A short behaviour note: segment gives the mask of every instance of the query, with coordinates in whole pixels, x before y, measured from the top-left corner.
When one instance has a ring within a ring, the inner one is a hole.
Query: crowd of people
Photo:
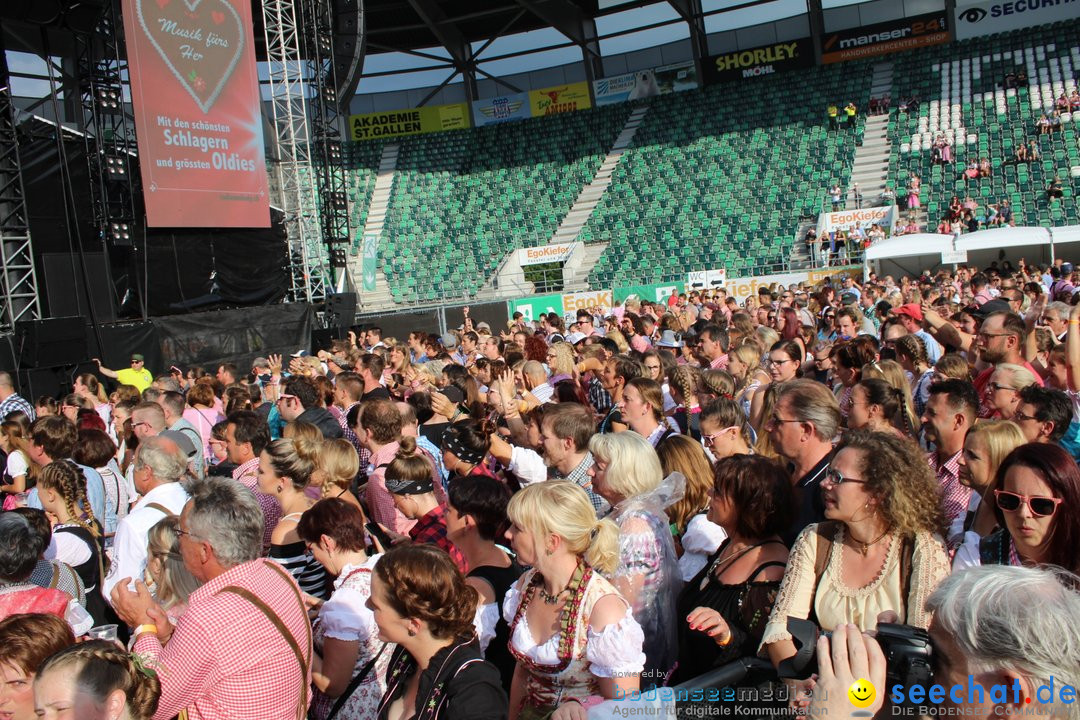
[[[764,286],[743,300],[720,289],[679,294],[659,303],[631,296],[617,309],[513,318],[497,330],[468,316],[456,331],[391,338],[371,326],[320,352],[152,375],[137,354],[128,368],[78,376],[71,394],[29,402],[0,372],[0,445],[6,454],[0,533],[0,707],[1,718],[294,718],[582,720],[597,703],[693,680],[728,663],[756,657],[783,669],[799,649],[788,619],[810,619],[821,631],[818,674],[791,679],[782,707],[850,713],[846,687],[864,677],[879,688],[873,712],[885,701],[885,660],[872,632],[883,621],[929,630],[936,679],[983,684],[1016,678],[1018,697],[980,701],[1023,707],[1043,684],[1080,685],[1080,286],[1068,262],[1040,268],[1021,261],[904,277],[844,277],[816,285]],[[1044,706],[1055,717],[1077,718],[1075,706],[1058,700]]]

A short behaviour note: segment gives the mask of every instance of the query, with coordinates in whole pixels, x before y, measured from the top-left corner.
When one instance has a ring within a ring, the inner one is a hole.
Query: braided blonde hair
[[[72,522],[74,522],[90,532],[96,538],[100,533],[93,512],[87,499],[86,480],[81,470],[71,463],[62,460],[53,462],[42,469],[37,482],[42,489],[49,489],[58,493],[63,500]]]

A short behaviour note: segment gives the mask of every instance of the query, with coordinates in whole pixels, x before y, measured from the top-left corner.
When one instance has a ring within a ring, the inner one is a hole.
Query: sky
[[[582,56],[576,47],[548,50],[513,58],[483,60],[512,52],[567,42],[566,38],[553,28],[546,28],[496,39],[480,55],[480,67],[491,75],[504,76],[578,62]],[[431,87],[441,84],[451,71],[445,68],[429,69],[435,61],[402,53],[379,53],[366,56],[364,72],[396,72],[390,76],[361,78],[358,94]],[[767,4],[706,17],[706,33],[711,33],[768,22],[798,15],[806,11],[806,0],[774,0]],[[663,45],[689,38],[689,28],[681,21],[663,27],[600,40],[601,54],[607,56]],[[601,36],[637,27],[678,19],[677,13],[666,1],[597,18],[597,30]],[[48,71],[44,60],[32,54],[8,51],[9,68],[14,72],[44,74]],[[16,96],[41,97],[49,93],[48,81],[12,78],[12,90]],[[707,12],[742,4],[746,0],[702,0],[703,11]],[[824,9],[854,4],[865,0],[823,0]],[[426,53],[448,58],[448,53],[442,47],[420,49]],[[265,63],[259,63],[259,79],[267,80],[268,69]],[[617,5],[619,0],[611,0],[604,5]],[[474,50],[478,50],[483,43],[474,43]],[[461,82],[458,75],[452,82]]]

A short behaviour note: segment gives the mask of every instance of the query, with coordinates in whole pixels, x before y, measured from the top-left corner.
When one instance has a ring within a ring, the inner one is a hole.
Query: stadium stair
[[[591,182],[584,188],[552,237],[551,244],[575,242],[611,181],[613,172],[632,141],[648,110],[648,106],[639,106],[632,111],[622,131],[614,143]],[[588,275],[599,254],[591,262],[582,264],[583,275]]]
[[[354,252],[350,253],[350,275],[358,292],[358,306],[365,310],[393,307],[394,303],[391,290],[380,263],[377,270],[375,291],[362,292],[363,237],[371,233],[381,239],[390,195],[393,186],[400,146],[399,144],[391,143],[383,146],[379,160],[375,180],[368,205],[362,211],[364,215],[358,217],[363,220],[362,231],[358,231],[361,224],[357,223],[358,234],[353,238]]]
[[[867,116],[862,145],[856,150],[852,172],[852,185],[857,184],[863,195],[863,207],[873,207],[880,205],[880,197],[888,182],[889,162],[891,151],[891,143],[888,136],[889,116],[886,114]],[[875,64],[871,88],[871,96],[880,98],[886,94],[891,94],[894,66],[892,62]],[[854,195],[849,192],[848,208],[854,207]]]

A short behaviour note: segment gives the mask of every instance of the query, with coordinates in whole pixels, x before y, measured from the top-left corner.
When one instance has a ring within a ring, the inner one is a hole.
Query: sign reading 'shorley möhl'
[[[814,56],[813,43],[809,37],[795,40],[782,42],[711,56],[703,60],[703,73],[705,82],[709,84],[749,79],[814,65]]]

